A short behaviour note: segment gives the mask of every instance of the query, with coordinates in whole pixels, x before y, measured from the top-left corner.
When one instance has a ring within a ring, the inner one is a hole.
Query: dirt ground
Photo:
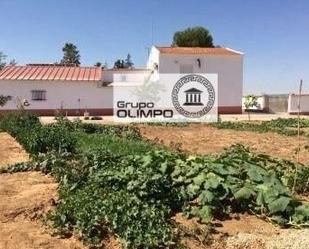
[[[239,131],[224,129],[218,129],[205,124],[191,124],[185,127],[146,126],[144,125],[139,126],[143,136],[151,140],[155,140],[169,146],[181,146],[181,149],[190,153],[197,154],[208,154],[219,153],[225,148],[233,144],[238,143],[250,146],[253,149],[258,153],[264,153],[283,159],[296,161],[296,157],[295,152],[298,145],[298,141],[297,137],[291,136],[285,136],[274,133],[258,133],[246,131]],[[303,148],[304,146],[309,144],[309,139],[305,137],[301,137],[300,142],[301,147],[300,162],[305,164],[309,164],[309,151]]]
[[[4,132],[0,132],[0,142],[2,146],[0,146],[0,167],[5,166],[9,164],[19,163],[20,162],[24,162],[28,160],[28,155],[24,151],[21,146],[17,143],[15,141],[10,135]]]
[[[51,236],[45,228],[42,222],[43,216],[51,207],[57,198],[57,184],[53,181],[52,177],[41,174],[37,172],[24,172],[26,173],[0,174],[0,249],[57,249],[61,248],[66,249],[79,249],[84,248],[81,243],[74,239],[61,239]],[[27,161],[29,158],[26,152],[22,148],[9,134],[1,132],[0,135],[0,167],[10,164]]]
[[[74,237],[65,239],[51,236],[51,231],[45,226],[43,222],[46,212],[51,209],[57,200],[57,185],[51,177],[37,172],[23,172],[25,173],[4,174],[0,174],[0,249],[83,249],[88,248]],[[309,230],[294,230],[292,229],[282,230],[269,223],[250,215],[242,215],[233,219],[225,221],[214,221],[215,227],[214,243],[211,245],[203,245],[201,241],[205,238],[205,226],[200,225],[195,219],[187,220],[182,214],[177,214],[174,220],[187,231],[192,231],[195,236],[184,237],[182,242],[190,249],[290,249],[305,249],[309,248]],[[0,133],[0,165],[3,165],[27,159],[27,155],[11,137],[4,133]],[[121,249],[117,240],[113,238],[104,241],[104,248],[113,249]]]
[[[47,211],[57,197],[57,185],[51,177],[43,175],[37,172],[27,172],[25,173],[3,174],[0,175],[0,196],[1,200],[0,205],[0,248],[7,249],[20,248],[27,249],[42,248],[55,249],[62,248],[67,249],[72,248],[76,249],[83,248],[79,242],[72,239],[59,239],[48,234],[43,225],[40,219]]]
[[[0,174],[0,249],[82,249],[89,248],[82,244],[79,240],[73,237],[64,239],[57,237],[52,237],[50,229],[43,223],[47,212],[51,209],[57,200],[57,189],[58,185],[51,176],[44,175],[38,172],[21,172],[23,173],[5,174]],[[10,164],[27,161],[29,158],[27,154],[17,142],[7,133],[0,132],[0,168]],[[119,242],[112,238],[104,241],[104,248],[116,249],[120,249]]]

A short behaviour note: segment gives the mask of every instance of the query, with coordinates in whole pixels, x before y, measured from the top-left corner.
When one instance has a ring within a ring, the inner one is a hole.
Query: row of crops
[[[293,187],[298,197],[309,192],[309,169],[303,165],[272,158],[266,155],[256,155],[243,145],[234,145],[218,156],[192,156],[170,150],[143,140],[137,128],[133,126],[103,126],[73,122],[60,118],[53,124],[42,126],[37,117],[25,113],[9,114],[1,120],[0,127],[16,138],[31,155],[31,162],[11,166],[4,171],[11,172],[34,170],[53,175],[59,183],[59,200],[55,208],[48,215],[56,234],[67,236],[74,234],[88,244],[97,245],[109,234],[114,234],[120,239],[124,248],[181,248],[177,226],[171,219],[177,212],[183,212],[188,218],[197,217],[202,223],[211,224],[212,219],[224,219],[233,213],[245,212],[263,216],[283,227],[300,227],[309,225],[309,205],[303,202],[290,192]]]
[[[298,119],[294,118],[280,118],[272,120],[259,122],[233,122],[229,121],[214,123],[211,125],[219,129],[230,129],[244,131],[250,131],[262,133],[269,132],[274,132],[282,135],[293,136],[297,135],[298,133],[297,129],[298,125]],[[309,128],[309,119],[300,118],[299,122],[300,128]],[[309,132],[302,129],[299,134],[309,136]]]

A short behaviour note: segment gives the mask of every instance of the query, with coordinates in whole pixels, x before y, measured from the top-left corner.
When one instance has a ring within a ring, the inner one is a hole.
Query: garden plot
[[[282,230],[270,223],[270,219],[284,226],[300,227],[309,223],[309,206],[295,198],[290,192],[296,165],[292,163],[257,155],[241,145],[233,146],[218,156],[192,156],[174,152],[165,147],[155,145],[143,140],[135,126],[128,127],[84,125],[78,122],[73,123],[60,119],[53,125],[42,127],[35,117],[22,114],[2,120],[2,127],[15,136],[31,155],[31,162],[15,164],[5,170],[14,174],[4,174],[0,175],[8,188],[3,187],[3,195],[7,197],[6,202],[1,208],[1,213],[11,221],[35,221],[54,204],[49,221],[57,234],[72,238],[66,239],[53,238],[58,248],[67,248],[68,243],[72,243],[69,248],[81,248],[74,238],[80,238],[83,242],[101,247],[101,243],[106,244],[105,248],[125,248],[178,248],[200,249],[205,248],[219,249],[250,248],[291,248],[291,240],[298,237],[297,243],[298,248],[306,248],[307,244],[308,230]],[[44,192],[43,180],[15,188],[10,185],[10,177],[19,176],[26,182],[23,177],[28,174],[36,178],[36,174],[50,180],[54,186]],[[299,178],[295,191],[300,194],[307,192],[308,169],[299,165]],[[54,248],[40,237],[40,230],[33,231],[34,237],[30,237],[29,248]],[[30,190],[29,198],[34,205],[24,205],[22,196],[26,196],[25,189]],[[6,237],[22,237],[21,244],[24,237],[8,227]],[[37,173],[13,173],[14,172],[37,170],[54,177],[55,181],[51,178]],[[282,237],[291,238],[284,243],[280,241]],[[42,196],[35,194],[37,189],[42,190]],[[19,210],[7,213],[10,208]],[[250,215],[245,213],[254,213],[260,218]],[[53,187],[57,187],[58,195],[54,191]],[[24,249],[28,246],[26,237]],[[26,224],[18,224],[27,229]],[[15,208],[15,203],[22,203]],[[14,205],[9,204],[12,198]]]
[[[143,125],[139,126],[144,137],[164,144],[168,146],[178,147],[190,153],[199,154],[209,154],[222,152],[224,148],[231,146],[232,144],[239,143],[249,146],[258,153],[263,153],[283,159],[296,161],[296,152],[298,145],[298,138],[295,136],[288,136],[280,135],[274,132],[260,133],[249,131],[243,131],[228,129],[218,129],[207,124],[192,124],[183,127],[167,126],[153,126]],[[307,164],[309,163],[309,151],[305,149],[305,146],[309,144],[309,137],[302,136],[300,140],[301,151],[300,154],[300,162]]]
[[[63,240],[52,236],[50,234],[43,225],[40,219],[52,205],[57,198],[57,185],[51,177],[42,174],[38,172],[23,172],[12,174],[0,174],[0,181],[0,249],[14,249],[18,248],[29,249],[38,248],[47,249],[56,249],[60,248],[67,249],[79,249],[84,248],[81,243],[72,239]],[[0,135],[0,164],[2,168],[7,164],[11,164],[23,162],[28,160],[28,155],[14,139],[6,133],[2,132]]]

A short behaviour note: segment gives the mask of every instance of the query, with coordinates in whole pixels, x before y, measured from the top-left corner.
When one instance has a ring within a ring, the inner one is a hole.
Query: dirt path
[[[7,249],[19,248],[28,249],[41,248],[48,249],[55,249],[62,248],[67,249],[71,248],[74,249],[83,248],[79,242],[73,239],[61,239],[51,236],[44,228],[41,221],[42,215],[45,214],[57,197],[57,185],[51,177],[43,175],[37,172],[25,172],[27,173],[3,174],[0,175],[0,237],[0,249]]]
[[[3,167],[9,164],[11,164],[28,161],[27,160],[29,159],[27,153],[25,153],[21,146],[8,134],[4,132],[0,132],[0,167]]]
[[[215,232],[213,234],[213,243],[208,246],[203,246],[199,239],[202,239],[203,231],[204,226],[200,225],[195,219],[186,220],[181,214],[177,214],[175,220],[185,227],[189,231],[193,232],[197,235],[195,239],[184,238],[183,243],[190,249],[309,249],[309,229],[282,229],[253,215],[242,215],[236,216],[232,219],[223,221],[214,221]]]
[[[258,133],[246,131],[239,131],[223,129],[217,129],[206,124],[191,124],[185,127],[144,126],[146,125],[139,126],[144,137],[153,140],[157,140],[162,143],[169,146],[172,144],[179,144],[183,150],[196,154],[208,154],[221,152],[225,148],[233,144],[238,143],[248,145],[259,153],[264,153],[283,159],[295,161],[296,159],[295,153],[298,143],[297,137],[291,136],[285,136],[273,133]],[[309,144],[309,139],[305,137],[301,137],[300,144],[301,142],[301,148],[300,160],[302,163],[309,164],[309,151],[304,149],[304,146]]]
[[[78,249],[85,248],[76,239],[60,239],[52,236],[45,229],[42,223],[42,217],[52,205],[57,198],[57,185],[51,177],[35,172],[24,172],[26,173],[0,174],[0,249]],[[0,167],[4,167],[8,164],[27,161],[29,156],[23,150],[21,146],[10,136],[6,133],[0,133]]]

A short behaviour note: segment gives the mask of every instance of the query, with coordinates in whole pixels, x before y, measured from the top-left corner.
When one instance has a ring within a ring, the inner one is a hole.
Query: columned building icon
[[[202,103],[201,102],[201,95],[202,91],[195,88],[191,88],[185,91],[184,91],[186,95],[186,102],[182,105],[191,106],[199,106],[204,104]]]

